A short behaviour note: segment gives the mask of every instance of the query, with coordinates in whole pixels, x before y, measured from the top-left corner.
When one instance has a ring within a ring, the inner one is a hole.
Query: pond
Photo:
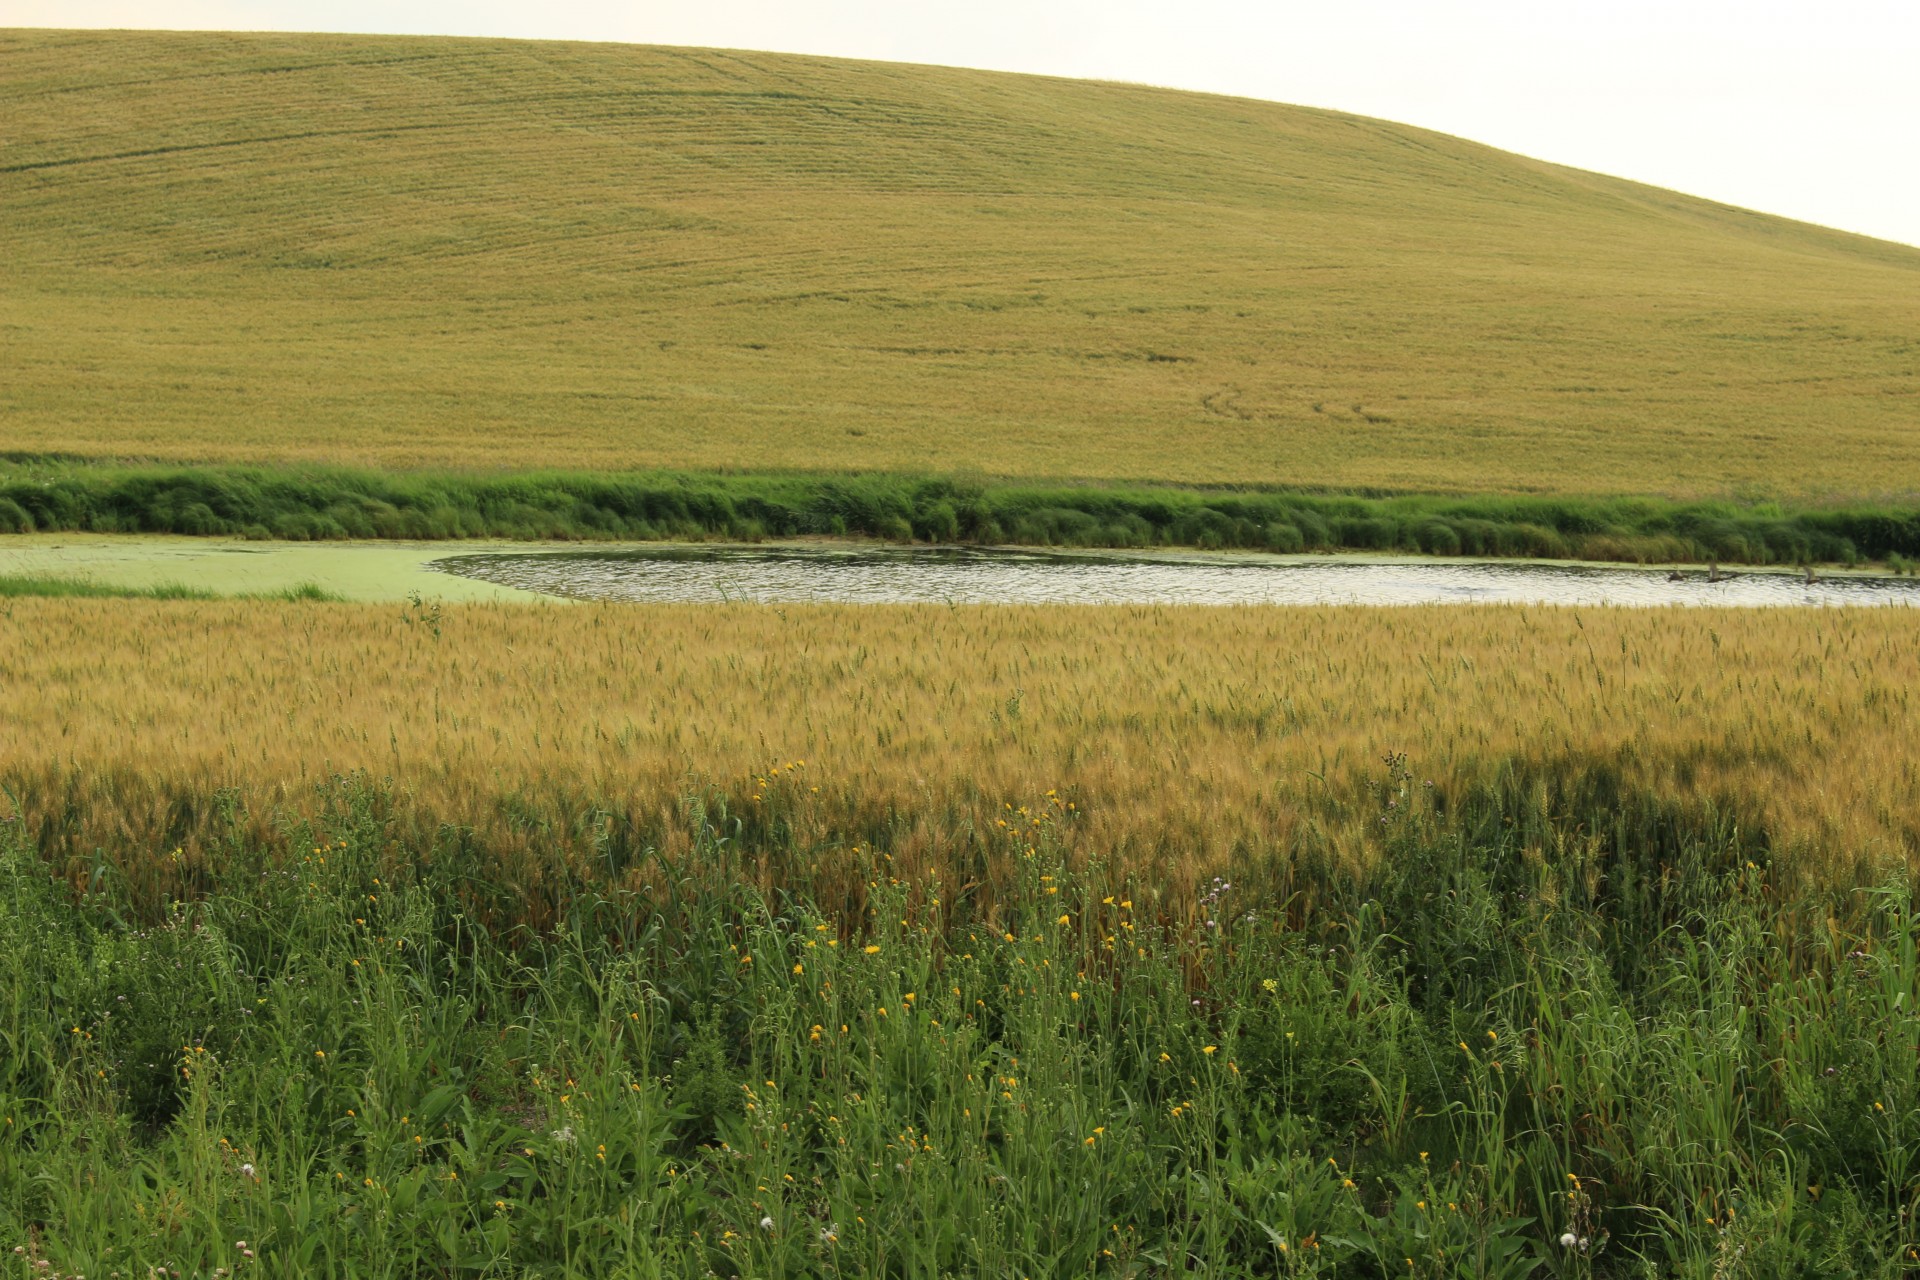
[[[1920,604],[1920,580],[1841,573],[1808,581],[1801,572],[1722,570],[1717,580],[1704,568],[1677,571],[1560,564],[1111,554],[948,548],[833,549],[805,547],[712,546],[609,551],[457,555],[432,562],[431,569],[499,585],[569,598],[667,603],[753,602],[1088,604],[1350,604],[1513,603],[1591,605],[1833,606]]]

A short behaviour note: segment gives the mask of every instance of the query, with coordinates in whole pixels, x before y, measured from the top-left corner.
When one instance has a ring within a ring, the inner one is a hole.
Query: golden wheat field
[[[1067,829],[1087,849],[1182,875],[1303,849],[1366,860],[1383,754],[1401,751],[1444,798],[1517,769],[1572,778],[1605,774],[1683,806],[1710,805],[1836,866],[1912,855],[1920,822],[1913,618],[1903,610],[1822,611],[1310,608],[449,606],[434,626],[397,606],[22,599],[0,612],[1,777],[48,840],[77,855],[207,841],[215,789],[236,788],[262,826],[312,801],[315,783],[351,770],[393,780],[401,810],[420,822],[455,821],[503,852],[564,846],[616,815],[669,847],[685,847],[681,798],[718,789],[740,813],[777,808],[797,848],[883,838],[904,867],[944,871],[966,836],[1056,798]]]
[[[733,51],[490,40],[204,33],[0,31],[0,321],[6,334],[0,448],[180,462],[322,462],[390,467],[982,472],[991,476],[1473,491],[1864,497],[1919,490],[1920,252],[1555,166],[1403,125],[1317,110],[1138,86]]]

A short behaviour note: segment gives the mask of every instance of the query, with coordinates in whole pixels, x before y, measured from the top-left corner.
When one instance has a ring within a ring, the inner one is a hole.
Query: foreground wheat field
[[[1302,856],[1359,866],[1375,856],[1382,757],[1399,753],[1453,805],[1478,787],[1535,786],[1559,819],[1649,796],[1688,816],[1713,810],[1847,882],[1878,861],[1906,862],[1920,842],[1920,778],[1913,752],[1920,664],[1906,611],[903,607],[360,605],[20,599],[0,613],[0,673],[9,705],[0,772],[52,849],[117,858],[161,842],[211,855],[222,821],[207,797],[231,788],[269,831],[277,810],[310,807],[316,785],[353,772],[390,779],[420,830],[454,821],[509,858],[581,857],[610,838],[684,849],[683,796],[711,792],[748,823],[747,838],[777,837],[829,865],[848,845],[880,841],[904,867],[956,877],[1008,811],[1070,803],[1076,848],[1159,874],[1174,893],[1204,874]]]
[[[1905,611],[524,606],[17,597],[0,603],[0,952],[0,1246],[23,1274],[378,1277],[955,1276],[1907,1278],[1920,1260],[1920,913],[1914,909],[1916,656]]]
[[[1588,494],[1898,496],[1919,489],[1920,253],[1557,167],[1401,125],[1273,104],[1110,84],[711,50],[419,38],[16,31],[0,33],[0,306],[8,330],[0,446],[10,452],[140,460],[306,462],[402,467],[978,472],[989,476]]]

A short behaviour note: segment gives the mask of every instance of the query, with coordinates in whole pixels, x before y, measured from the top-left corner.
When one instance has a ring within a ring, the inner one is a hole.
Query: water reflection
[[[1840,575],[1809,583],[1798,573],[1737,572],[1715,583],[1703,569],[1671,580],[1666,570],[1478,562],[1364,562],[1267,558],[1138,557],[997,550],[910,548],[851,551],[813,548],[703,547],[618,551],[466,555],[437,560],[432,569],[555,596],[645,602],[1025,603],[1030,604],[1382,604],[1477,603],[1768,606],[1880,605],[1920,603],[1920,580]]]

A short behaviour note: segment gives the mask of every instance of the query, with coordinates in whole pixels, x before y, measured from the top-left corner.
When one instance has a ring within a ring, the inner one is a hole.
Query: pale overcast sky
[[[1858,232],[1920,245],[1920,0],[1161,0],[970,0],[934,5],[902,0],[0,0],[0,25],[463,34],[699,45],[823,54],[1126,80],[1329,107],[1424,126],[1543,158]]]

